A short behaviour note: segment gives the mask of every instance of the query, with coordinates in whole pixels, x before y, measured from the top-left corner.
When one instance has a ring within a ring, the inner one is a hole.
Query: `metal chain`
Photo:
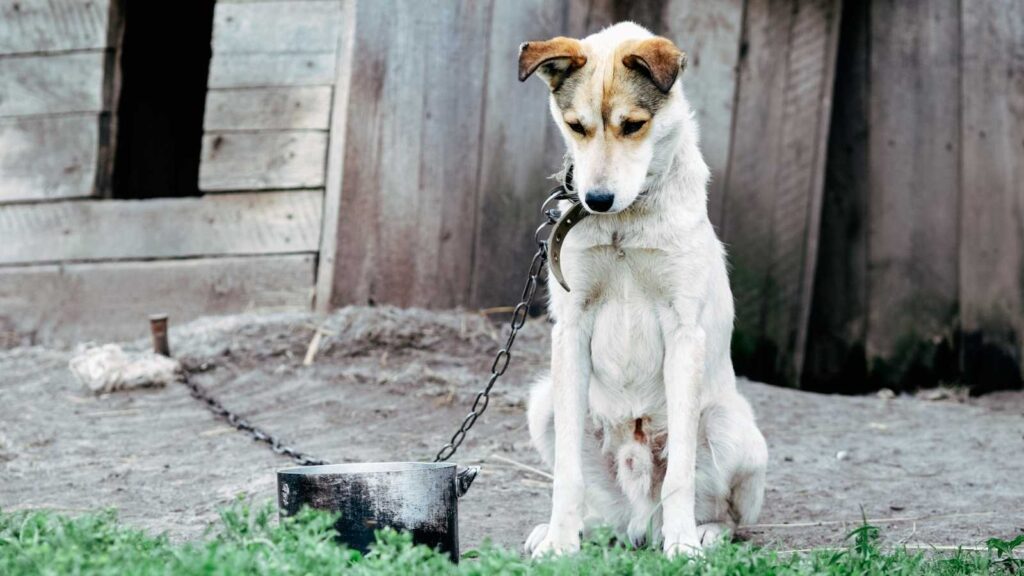
[[[317,458],[286,445],[276,436],[253,424],[243,417],[227,408],[207,391],[196,383],[190,377],[190,372],[186,370],[182,372],[181,381],[190,390],[192,397],[204,403],[210,412],[223,419],[230,425],[239,430],[248,434],[255,441],[264,443],[276,454],[283,455],[293,459],[301,465],[319,465],[330,464],[325,460]],[[209,365],[203,363],[196,372],[209,369]]]
[[[539,277],[547,258],[547,242],[541,234],[545,228],[556,223],[560,215],[557,208],[546,208],[553,201],[572,198],[571,171],[567,173],[566,183],[555,187],[550,193],[541,208],[546,220],[536,231],[534,236],[537,250],[531,262],[527,279],[519,302],[512,312],[508,337],[503,347],[497,353],[492,363],[489,377],[485,386],[476,396],[470,411],[449,441],[436,454],[434,462],[445,462],[454,455],[464,440],[466,435],[486,409],[489,403],[491,390],[496,382],[506,371],[511,357],[512,346],[520,329],[524,326],[537,291]]]
[[[544,230],[558,221],[560,214],[557,207],[549,208],[550,203],[574,198],[571,182],[573,170],[569,167],[565,175],[565,182],[552,190],[541,208],[546,220],[536,231],[534,237],[537,248],[530,265],[527,279],[519,302],[512,312],[509,334],[503,346],[497,353],[492,363],[489,377],[485,386],[476,396],[470,411],[449,441],[435,455],[434,462],[445,462],[454,455],[470,430],[489,405],[491,391],[495,383],[507,370],[511,357],[511,350],[520,329],[524,326],[537,291],[540,275],[548,256],[547,241],[541,234]],[[247,433],[255,441],[266,444],[273,452],[293,459],[301,465],[326,465],[329,461],[311,456],[284,444],[279,438],[227,408],[217,399],[191,379],[189,370],[184,370],[180,380],[190,391],[192,397],[204,403],[208,410],[238,430]],[[204,363],[191,372],[200,372],[208,370],[210,366]]]

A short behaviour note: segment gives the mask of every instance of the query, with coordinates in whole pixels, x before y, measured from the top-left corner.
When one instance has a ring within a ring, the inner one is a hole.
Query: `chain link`
[[[322,465],[330,463],[325,460],[313,457],[306,453],[297,450],[283,443],[281,439],[253,424],[243,417],[227,408],[217,399],[191,379],[190,372],[186,370],[182,374],[180,381],[190,390],[192,397],[204,403],[209,411],[221,418],[238,430],[246,433],[255,441],[266,444],[274,453],[289,457],[301,465]],[[210,367],[204,364],[197,371],[206,371]]]
[[[504,344],[495,355],[486,384],[476,395],[470,411],[447,443],[435,455],[434,462],[447,461],[456,453],[470,430],[489,405],[491,391],[496,382],[506,371],[511,360],[512,348],[519,331],[525,324],[538,289],[540,275],[548,257],[547,242],[541,232],[557,222],[560,216],[558,208],[547,208],[551,203],[574,198],[571,182],[572,172],[570,166],[565,177],[565,183],[552,189],[541,208],[546,220],[536,231],[534,237],[537,247],[528,271],[528,275],[520,300],[513,310],[509,324],[509,334]],[[240,431],[247,433],[253,440],[267,445],[274,453],[288,457],[303,465],[319,465],[330,464],[327,460],[317,458],[286,445],[279,438],[250,422],[238,414],[228,409],[217,399],[190,378],[190,372],[185,370],[180,381],[189,389],[192,396],[205,404],[209,411]],[[210,365],[202,364],[194,372],[208,371]]]
[[[520,300],[514,308],[509,324],[509,333],[504,345],[496,354],[491,366],[489,377],[485,386],[476,396],[470,411],[452,437],[435,455],[434,462],[445,462],[454,455],[464,440],[466,435],[486,409],[489,403],[491,390],[496,382],[507,370],[511,357],[512,347],[519,331],[525,324],[538,289],[539,278],[547,259],[547,242],[541,233],[548,227],[556,223],[559,216],[557,208],[547,208],[551,202],[573,198],[569,180],[571,173],[566,183],[553,189],[541,208],[546,220],[536,231],[534,237],[537,247],[529,268],[528,275]]]

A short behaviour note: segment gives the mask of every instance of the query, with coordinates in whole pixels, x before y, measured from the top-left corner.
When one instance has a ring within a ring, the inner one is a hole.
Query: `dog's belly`
[[[664,395],[662,373],[665,346],[659,316],[664,310],[643,291],[627,289],[605,297],[596,307],[591,344],[592,374],[590,392],[590,403],[593,416],[604,423],[613,425],[628,420],[644,417],[652,418],[657,421],[664,412]]]

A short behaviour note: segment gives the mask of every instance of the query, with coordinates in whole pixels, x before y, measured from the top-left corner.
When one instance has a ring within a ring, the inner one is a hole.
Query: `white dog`
[[[734,312],[723,248],[710,223],[706,210],[709,170],[699,152],[697,126],[677,78],[685,66],[685,55],[670,42],[632,23],[621,23],[581,40],[561,38],[522,44],[518,69],[521,81],[536,72],[551,87],[550,110],[564,137],[573,167],[575,188],[591,216],[577,225],[564,240],[561,264],[570,292],[550,281],[553,328],[551,376],[537,383],[531,394],[528,419],[532,440],[555,474],[550,522],[535,527],[525,546],[534,556],[577,551],[584,528],[610,525],[638,544],[650,534],[669,555],[695,553],[738,525],[756,520],[762,504],[767,450],[748,403],[737,391],[730,351]]]

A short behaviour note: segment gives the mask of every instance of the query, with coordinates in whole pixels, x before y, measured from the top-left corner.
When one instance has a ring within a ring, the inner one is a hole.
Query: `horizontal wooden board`
[[[198,198],[155,199],[136,201],[96,200],[0,206],[0,265],[93,260],[161,258],[215,255],[294,253],[318,250],[322,195],[318,190],[256,194],[217,195]]]
[[[335,72],[335,51],[322,53],[256,54],[223,54],[215,53],[211,61],[208,84],[211,89],[224,88],[279,86],[318,86],[330,85],[334,82]]]
[[[108,44],[109,0],[0,0],[0,54],[31,53],[105,48]]]
[[[332,88],[328,86],[301,87],[211,90],[207,95],[204,123],[204,129],[208,131],[303,129],[326,130],[329,124]]]
[[[252,310],[309,310],[315,271],[315,256],[311,254],[288,255],[143,262],[116,262],[0,268],[0,341],[48,343],[59,341],[71,343],[87,340],[136,339],[148,334],[147,315],[154,313],[167,313],[176,325],[203,316],[235,313]]]
[[[322,187],[324,183],[327,140],[326,132],[298,131],[249,133],[242,132],[208,133],[203,137],[203,147],[200,168],[200,189],[206,191],[244,190]]]
[[[214,53],[315,53],[330,52],[336,49],[340,27],[341,3],[336,0],[312,0],[301,2],[266,2],[237,4],[221,3],[216,4],[214,19],[213,48]]]
[[[93,113],[65,116],[0,119],[0,202],[88,196],[94,191],[99,148],[99,116]]]
[[[103,77],[106,54],[103,50],[94,52],[14,57],[0,57],[0,117],[82,112],[98,112],[104,110]]]

